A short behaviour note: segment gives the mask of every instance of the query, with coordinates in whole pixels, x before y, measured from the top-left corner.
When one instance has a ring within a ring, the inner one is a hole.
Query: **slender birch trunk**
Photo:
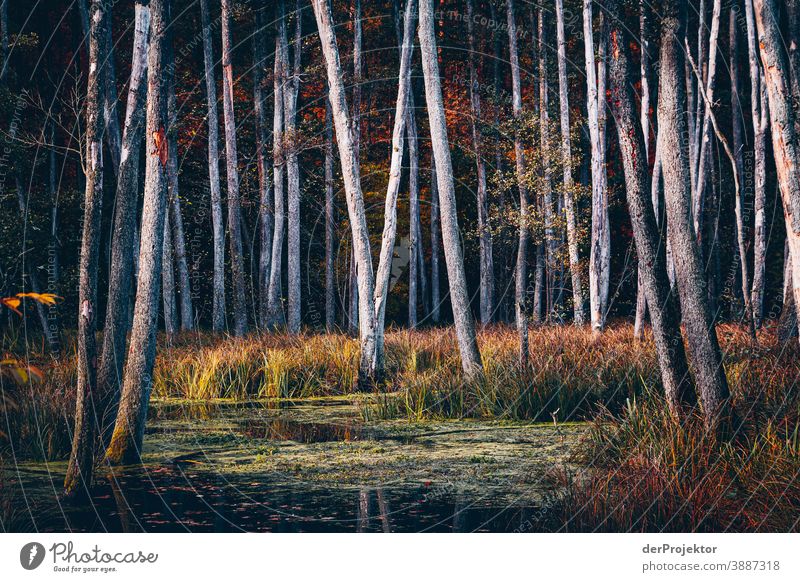
[[[358,272],[360,337],[361,351],[359,367],[359,384],[363,389],[379,379],[373,367],[376,327],[373,296],[374,289],[371,253],[358,165],[351,130],[351,122],[348,110],[339,53],[334,34],[331,10],[327,0],[312,0],[325,62],[329,87],[329,91],[347,201]]]
[[[335,297],[336,293],[335,284],[334,259],[335,234],[334,177],[333,140],[333,121],[330,100],[326,98],[325,156],[324,168],[325,174],[325,259],[326,271],[325,282],[326,330],[329,334],[335,329]]]
[[[175,87],[175,78],[173,74],[168,97],[168,112],[171,130],[168,136],[169,148],[172,154],[169,158],[167,167],[169,188],[169,218],[174,258],[177,273],[178,303],[180,310],[180,330],[185,331],[194,330],[194,316],[190,276],[187,257],[186,242],[180,198],[178,170],[178,146],[177,137],[178,117]],[[169,61],[171,67],[175,67],[174,56],[170,50]],[[168,45],[172,44],[171,40]]]
[[[617,0],[609,0],[606,5],[610,16],[610,42],[609,75],[611,95],[611,109],[616,125],[625,176],[626,193],[637,252],[640,258],[642,286],[650,306],[654,341],[666,397],[671,412],[678,419],[685,417],[688,408],[694,404],[695,399],[682,338],[676,298],[671,292],[666,269],[666,253],[660,237],[653,207],[648,195],[648,167],[643,129],[636,121],[633,90],[633,78],[628,46],[632,39],[624,32],[621,9]]]
[[[284,87],[284,123],[285,129],[284,142],[287,146],[284,152],[286,164],[288,209],[287,234],[287,326],[289,333],[299,333],[301,325],[301,296],[300,233],[300,173],[298,155],[299,142],[296,126],[296,112],[301,70],[301,12],[298,0],[294,16],[294,33],[291,47],[293,59],[290,78],[287,78]],[[283,50],[288,59],[288,46]]]
[[[419,202],[419,142],[415,111],[414,87],[412,83],[409,89],[408,102],[406,109],[406,140],[408,145],[409,159],[409,280],[408,325],[410,329],[416,328],[418,321],[418,310],[419,296],[422,300],[423,310],[426,315],[430,315],[430,298],[428,289],[425,260],[422,246],[423,242]],[[394,0],[393,7],[396,33],[400,54],[402,54],[403,34],[400,15],[399,0]]]
[[[759,46],[769,107],[773,152],[783,204],[787,236],[791,257],[793,286],[795,307],[800,315],[800,148],[793,105],[788,60],[780,32],[778,6],[774,0],[753,0],[753,4],[758,33]]]
[[[591,145],[592,193],[592,222],[590,260],[589,267],[590,311],[592,328],[595,333],[603,332],[607,307],[607,300],[610,265],[610,230],[606,184],[606,175],[603,139],[604,131],[602,127],[604,116],[600,111],[605,109],[604,83],[602,71],[598,71],[594,52],[592,0],[583,0],[583,24],[584,32],[588,119]]]
[[[650,118],[649,114],[650,106],[650,53],[648,8],[644,0],[639,0],[640,17],[639,21],[640,71],[641,94],[640,101],[640,117],[644,142],[644,152],[649,166],[650,140]],[[641,269],[637,265],[637,297],[634,328],[634,339],[638,340],[642,339],[644,323],[647,309],[647,304],[643,286]],[[657,211],[657,206],[653,208]]]
[[[113,464],[138,462],[141,454],[145,423],[153,381],[153,370],[156,346],[156,333],[166,204],[168,187],[167,164],[170,155],[175,155],[168,148],[167,134],[169,121],[167,102],[172,72],[166,61],[169,51],[166,45],[170,38],[168,30],[171,21],[169,0],[150,0],[151,20],[151,43],[148,61],[148,84],[146,146],[147,150],[143,212],[142,217],[140,264],[133,325],[125,371],[118,415],[106,456],[107,461]]]
[[[469,93],[471,110],[471,125],[474,153],[476,161],[477,181],[477,203],[479,250],[480,296],[480,320],[483,325],[491,323],[494,310],[494,270],[492,252],[492,240],[489,222],[487,184],[481,132],[481,102],[480,98],[478,73],[475,61],[476,56],[475,36],[473,22],[473,0],[467,0],[468,63],[470,79]]]
[[[543,193],[542,200],[545,230],[544,253],[546,268],[546,321],[552,321],[556,315],[555,311],[556,305],[555,288],[557,281],[557,266],[558,241],[555,231],[555,219],[556,211],[553,199],[552,181],[548,151],[550,146],[550,130],[546,48],[546,37],[544,17],[544,9],[540,3],[537,11],[538,15],[538,49],[539,85],[539,121],[541,157],[543,168]]]
[[[699,153],[697,163],[695,190],[693,194],[693,216],[695,233],[700,238],[703,227],[703,220],[705,201],[706,173],[707,165],[710,159],[711,124],[710,119],[711,111],[711,105],[714,101],[714,94],[716,75],[716,68],[721,7],[721,0],[714,0],[712,12],[711,30],[709,40],[709,48],[708,67],[705,92],[708,98],[701,121],[699,116],[697,122],[701,132],[698,143]]]
[[[684,325],[706,423],[710,427],[715,427],[727,413],[728,385],[722,365],[720,349],[708,306],[707,283],[704,276],[691,219],[691,201],[687,144],[682,138],[686,133],[685,117],[680,113],[686,110],[683,52],[680,41],[684,37],[686,28],[686,8],[670,2],[662,16],[660,84],[658,110],[659,135],[662,140],[662,163],[669,235],[673,251],[673,257]]]
[[[528,323],[526,309],[527,273],[527,260],[529,236],[528,223],[528,194],[525,182],[526,166],[525,154],[518,127],[515,127],[514,145],[517,182],[519,193],[519,233],[515,279],[515,318],[519,341],[519,360],[520,366],[527,366],[529,358],[528,333]],[[509,55],[512,77],[512,111],[517,125],[521,124],[522,104],[521,85],[516,26],[513,0],[507,0],[506,7],[509,44]]]
[[[363,73],[362,50],[361,0],[353,0],[352,8],[351,21],[353,28],[353,63],[352,110],[352,124],[353,142],[355,150],[355,160],[360,173],[361,117],[362,90],[361,86]],[[350,260],[350,284],[349,325],[351,334],[355,335],[359,327],[359,312],[360,306],[359,295],[359,284],[357,280],[357,275],[355,251],[355,241],[353,241]]]
[[[731,98],[733,150],[737,175],[742,178],[745,174],[744,169],[743,153],[744,147],[744,130],[741,116],[742,108],[739,96],[739,75],[737,11],[732,8],[729,14],[729,55],[731,82]],[[748,239],[746,219],[744,213],[744,189],[738,188],[735,204],[735,208],[737,235],[738,259],[741,271],[741,282],[745,311],[744,316],[747,321],[753,322],[755,311],[751,303],[752,299],[748,261]]]
[[[164,218],[164,230],[162,252],[162,286],[164,327],[167,338],[171,340],[177,332],[178,326],[177,319],[178,319],[175,293],[174,258],[171,224],[169,212]],[[168,207],[172,201],[167,201]]]
[[[91,6],[89,42],[89,71],[87,87],[85,161],[86,187],[85,191],[83,229],[79,275],[79,299],[77,353],[77,396],[72,448],[64,484],[65,494],[74,497],[88,495],[93,479],[95,439],[98,429],[97,408],[95,314],[97,307],[97,282],[99,266],[100,238],[104,165],[102,151],[102,141],[104,121],[102,107],[105,91],[103,79],[105,63],[109,48],[106,44],[105,28],[109,26],[105,3],[100,0],[93,0]]]
[[[753,276],[751,294],[751,301],[753,309],[753,323],[757,330],[760,326],[763,318],[765,285],[767,232],[766,223],[766,158],[767,130],[769,123],[769,114],[764,77],[759,60],[756,28],[752,0],[744,0],[746,21],[750,86],[751,119],[754,130],[753,152],[754,156],[753,181],[754,199],[753,268]]]
[[[585,304],[579,254],[578,230],[574,196],[574,182],[572,172],[572,155],[571,151],[569,107],[569,90],[567,78],[566,41],[564,26],[564,13],[563,0],[556,0],[557,34],[557,50],[559,81],[559,96],[561,139],[561,149],[563,169],[563,195],[566,224],[569,263],[571,276],[573,303],[573,319],[575,325],[582,326],[585,322]]]
[[[384,351],[385,339],[384,329],[386,304],[388,297],[397,226],[396,221],[397,215],[396,208],[402,170],[405,125],[407,120],[406,109],[408,105],[411,81],[410,73],[413,48],[414,27],[416,18],[415,0],[407,0],[405,9],[402,47],[400,63],[398,93],[396,103],[395,118],[393,131],[389,179],[385,201],[383,234],[375,283],[374,297],[376,326],[373,369],[383,374],[385,355]],[[416,263],[416,259],[412,259],[412,264]]]
[[[462,367],[468,379],[482,373],[482,364],[476,338],[474,322],[469,304],[458,223],[453,176],[437,57],[436,41],[434,31],[432,0],[421,0],[420,9],[419,38],[433,152],[436,162],[441,214],[443,243],[455,326],[461,357]]]
[[[200,0],[204,54],[204,68],[208,113],[208,157],[213,239],[213,285],[212,330],[218,333],[224,330],[226,326],[225,278],[224,273],[225,257],[223,215],[218,164],[219,164],[219,126],[214,68],[213,48],[208,0]]]
[[[274,217],[273,203],[269,171],[267,118],[266,111],[266,77],[264,73],[266,66],[266,48],[265,41],[267,21],[265,2],[263,2],[255,9],[255,29],[253,35],[253,46],[254,64],[253,71],[256,144],[256,157],[259,185],[259,207],[258,222],[259,226],[258,273],[258,307],[257,312],[259,325],[263,330],[267,325],[267,312]]]
[[[233,295],[234,335],[241,336],[247,332],[247,313],[244,265],[240,220],[241,211],[240,206],[236,126],[234,110],[232,55],[233,44],[231,29],[231,16],[232,0],[222,0],[221,24],[222,32],[223,98],[223,107],[225,131],[225,137],[228,213],[228,229],[231,260]]]
[[[274,199],[274,225],[271,255],[267,310],[267,327],[273,329],[284,322],[284,313],[281,301],[281,269],[284,237],[285,207],[284,185],[285,181],[284,118],[284,98],[286,69],[288,65],[285,51],[286,43],[286,30],[283,0],[276,5],[277,14],[276,19],[277,29],[274,68],[273,100],[274,104],[273,127],[273,177]]]
[[[431,277],[430,281],[431,293],[431,318],[434,324],[440,323],[440,309],[441,305],[440,288],[440,269],[439,265],[440,249],[440,239],[441,229],[440,222],[439,201],[435,157],[431,151],[431,183],[430,187],[431,197],[431,212],[430,227],[431,249]]]

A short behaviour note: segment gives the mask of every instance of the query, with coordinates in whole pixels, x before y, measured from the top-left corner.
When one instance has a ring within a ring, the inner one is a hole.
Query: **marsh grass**
[[[545,327],[530,330],[530,366],[518,368],[515,330],[498,326],[478,333],[485,374],[469,381],[462,374],[455,335],[451,330],[389,331],[386,340],[387,385],[370,395],[357,394],[358,341],[346,335],[267,335],[244,338],[192,334],[160,341],[152,394],[160,398],[204,401],[219,398],[240,400],[351,395],[365,420],[395,419],[482,418],[554,422],[591,420],[591,429],[575,455],[579,472],[557,471],[553,474],[563,493],[549,514],[558,529],[570,531],[646,531],[797,530],[800,509],[800,395],[797,383],[800,350],[794,345],[780,347],[770,331],[763,332],[755,345],[743,330],[731,325],[718,326],[733,403],[742,424],[734,440],[722,443],[706,432],[698,416],[680,426],[668,415],[651,340],[633,341],[631,326],[618,324],[596,339],[587,328]],[[12,394],[15,408],[3,412],[0,457],[63,459],[69,452],[75,381],[74,353],[55,362],[32,352],[31,357],[45,372],[45,381],[24,387],[3,385],[4,395]]]
[[[598,414],[574,461],[587,468],[577,473],[562,471],[557,480],[565,493],[556,507],[555,523],[560,531],[797,531],[800,526],[800,395],[798,391],[798,349],[793,345],[781,349],[766,337],[757,349],[747,344],[728,344],[726,369],[732,392],[732,402],[741,423],[732,439],[722,442],[706,430],[697,413],[679,425],[669,414],[661,394],[652,391],[628,401],[619,414],[604,410]]]

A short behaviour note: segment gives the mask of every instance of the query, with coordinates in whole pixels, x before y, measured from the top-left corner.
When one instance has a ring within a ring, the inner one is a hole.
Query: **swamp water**
[[[75,506],[60,503],[58,497],[66,463],[24,464],[6,468],[3,482],[15,485],[11,505],[1,515],[5,531],[258,531],[303,532],[535,531],[546,529],[548,509],[558,492],[553,487],[553,471],[569,467],[569,456],[586,427],[579,424],[554,425],[495,421],[458,420],[434,422],[364,421],[354,401],[333,398],[287,402],[207,403],[165,401],[153,402],[145,436],[143,466],[99,470],[91,503]]]

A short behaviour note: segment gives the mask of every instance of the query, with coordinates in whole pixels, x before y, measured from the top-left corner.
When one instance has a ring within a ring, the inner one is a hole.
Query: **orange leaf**
[[[1,303],[22,317],[22,312],[17,309],[21,303],[20,299],[13,297],[7,298],[0,298],[0,303]]]
[[[18,293],[15,297],[24,298],[29,298],[46,305],[55,305],[57,300],[62,298],[52,293],[37,293],[29,292],[27,293]]]

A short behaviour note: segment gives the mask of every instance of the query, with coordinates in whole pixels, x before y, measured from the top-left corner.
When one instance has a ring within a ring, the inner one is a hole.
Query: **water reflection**
[[[239,531],[262,532],[465,532],[480,531],[507,532],[542,515],[533,507],[489,507],[465,495],[430,495],[434,485],[411,488],[386,488],[364,487],[359,489],[314,487],[304,484],[293,485],[247,480],[232,481],[208,472],[191,472],[180,464],[113,475],[108,474],[99,478],[92,503],[86,505],[59,509],[53,498],[47,503],[41,496],[25,515],[18,515],[13,524],[5,524],[11,531],[134,532],[224,532]]]

